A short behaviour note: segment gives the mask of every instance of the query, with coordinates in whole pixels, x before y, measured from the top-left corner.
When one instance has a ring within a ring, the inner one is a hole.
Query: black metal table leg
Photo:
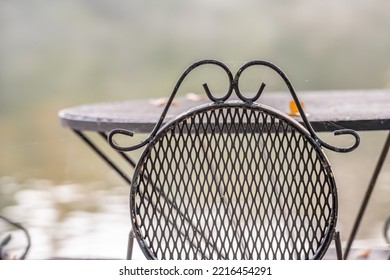
[[[360,208],[353,227],[352,231],[348,240],[346,248],[344,254],[344,259],[347,259],[350,249],[359,227],[363,216],[375,185],[380,172],[390,147],[390,131],[389,133],[386,140],[381,152],[380,156],[368,187]]]
[[[125,174],[105,153],[94,143],[82,132],[79,130],[74,130],[75,133],[97,154],[112,168],[130,185],[131,185],[131,181],[130,177]],[[129,259],[133,258],[132,257],[133,245],[133,239],[134,239],[132,230],[130,230],[128,242],[127,254],[126,258]],[[124,153],[120,151],[117,151],[120,155],[130,166],[134,168],[136,164],[133,160]],[[99,135],[106,141],[107,141],[107,135],[103,132],[98,132]]]
[[[97,147],[84,133],[78,130],[74,130],[75,133],[91,148],[112,168],[130,185],[131,181],[130,177],[125,174],[106,154],[104,154],[102,150]],[[132,167],[136,167],[134,163],[131,159],[121,152],[119,152],[130,164]],[[100,133],[101,136],[105,138],[104,133]]]

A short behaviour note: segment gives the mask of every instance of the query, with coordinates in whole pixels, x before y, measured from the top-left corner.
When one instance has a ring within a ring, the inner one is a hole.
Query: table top
[[[297,92],[298,96],[304,105],[304,109],[313,127],[317,132],[332,131],[336,129],[345,128],[353,129],[357,131],[374,130],[390,130],[390,89],[378,89],[374,90],[312,91]],[[130,100],[82,105],[61,110],[59,116],[62,126],[77,130],[107,132],[117,128],[127,129],[139,133],[147,133],[151,131],[159,119],[165,106],[164,99],[152,99],[148,100]],[[206,96],[190,94],[182,97],[177,97],[169,110],[165,120],[166,121],[189,109],[201,104],[210,103]],[[275,108],[288,114],[291,95],[286,92],[264,92],[257,103],[264,104]],[[301,121],[300,117],[296,116],[297,121]]]

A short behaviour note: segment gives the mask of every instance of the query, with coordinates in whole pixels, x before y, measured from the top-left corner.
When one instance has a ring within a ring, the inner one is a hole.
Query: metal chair
[[[134,234],[145,256],[151,259],[322,259],[332,240],[336,240],[337,256],[341,258],[340,238],[336,230],[337,214],[337,190],[331,167],[321,147],[340,152],[350,152],[359,145],[359,137],[354,130],[338,130],[334,134],[351,134],[355,140],[354,145],[346,148],[338,148],[326,143],[319,138],[308,121],[294,89],[286,76],[277,66],[265,61],[252,61],[242,66],[234,77],[226,64],[213,60],[203,60],[192,65],[184,72],[178,81],[158,123],[147,139],[139,144],[129,147],[122,147],[113,140],[117,134],[133,135],[131,132],[120,129],[112,131],[109,135],[109,142],[115,148],[122,151],[129,151],[145,147],[136,167],[131,187],[130,200],[131,219]],[[222,97],[213,96],[207,84],[202,85],[211,102],[192,109],[163,124],[168,110],[183,80],[193,69],[206,64],[211,64],[221,67],[226,73],[230,83],[228,92]],[[267,67],[275,71],[285,82],[302,118],[302,124],[280,111],[257,102],[265,86],[264,82],[255,96],[250,98],[244,96],[239,89],[239,78],[244,70],[254,65]],[[228,100],[234,91],[237,96],[236,100]]]

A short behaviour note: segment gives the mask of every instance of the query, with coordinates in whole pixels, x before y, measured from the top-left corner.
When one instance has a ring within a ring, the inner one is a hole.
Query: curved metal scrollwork
[[[19,223],[15,222],[10,219],[0,215],[0,220],[4,220],[5,222],[18,229],[23,231],[27,240],[27,244],[23,253],[20,257],[12,256],[11,256],[6,252],[5,248],[7,244],[11,241],[12,237],[10,234],[5,237],[0,243],[0,260],[10,259],[14,259],[19,258],[17,259],[23,260],[25,259],[30,249],[31,245],[31,238],[29,233],[26,228]]]
[[[134,133],[130,131],[122,129],[116,129],[110,132],[108,136],[108,140],[111,146],[116,149],[122,151],[132,151],[142,147],[149,143],[153,138],[161,127],[169,109],[182,83],[191,71],[200,66],[207,64],[215,65],[224,70],[227,75],[229,83],[229,87],[227,93],[221,97],[216,97],[210,90],[207,83],[202,84],[206,94],[210,100],[216,103],[221,103],[227,101],[230,97],[234,89],[234,91],[239,99],[246,103],[252,103],[257,101],[260,97],[266,85],[264,82],[261,83],[257,92],[254,97],[246,97],[240,90],[239,85],[239,81],[242,74],[247,68],[254,66],[263,66],[271,69],[277,73],[282,79],[286,85],[296,105],[305,126],[318,145],[336,152],[349,152],[357,148],[360,142],[360,138],[356,131],[349,129],[342,129],[334,131],[334,136],[343,135],[351,135],[354,139],[354,144],[348,147],[337,147],[325,142],[318,137],[307,117],[304,111],[300,101],[290,81],[284,72],[274,64],[267,61],[257,60],[251,61],[240,67],[234,77],[228,66],[220,61],[214,60],[202,60],[193,64],[185,70],[178,80],[157,123],[147,139],[138,144],[126,147],[118,145],[113,138],[119,134],[129,136],[133,136]]]

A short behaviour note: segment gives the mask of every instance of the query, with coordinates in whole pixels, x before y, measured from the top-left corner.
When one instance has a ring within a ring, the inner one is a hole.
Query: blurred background
[[[297,90],[381,89],[390,87],[390,2],[386,0],[295,0],[291,1],[247,0],[234,1],[216,0],[181,1],[177,0],[155,1],[128,0],[0,0],[0,213],[24,225],[31,232],[32,244],[28,259],[41,259],[56,257],[94,257],[125,258],[127,233],[130,226],[128,208],[128,186],[71,132],[60,125],[57,115],[59,110],[79,104],[140,98],[155,98],[169,95],[177,79],[188,65],[200,59],[211,58],[225,62],[234,70],[249,60],[258,59],[268,60],[280,66],[287,74]],[[348,155],[328,154],[335,171],[340,194],[339,225],[343,242],[347,239],[363,195],[386,135],[382,132],[361,133],[362,143],[358,150]],[[390,166],[388,158],[357,237],[363,247],[384,246],[382,230],[385,218],[390,215]],[[23,236],[16,233],[8,248],[18,253],[24,246]],[[12,228],[0,221],[0,239]]]

